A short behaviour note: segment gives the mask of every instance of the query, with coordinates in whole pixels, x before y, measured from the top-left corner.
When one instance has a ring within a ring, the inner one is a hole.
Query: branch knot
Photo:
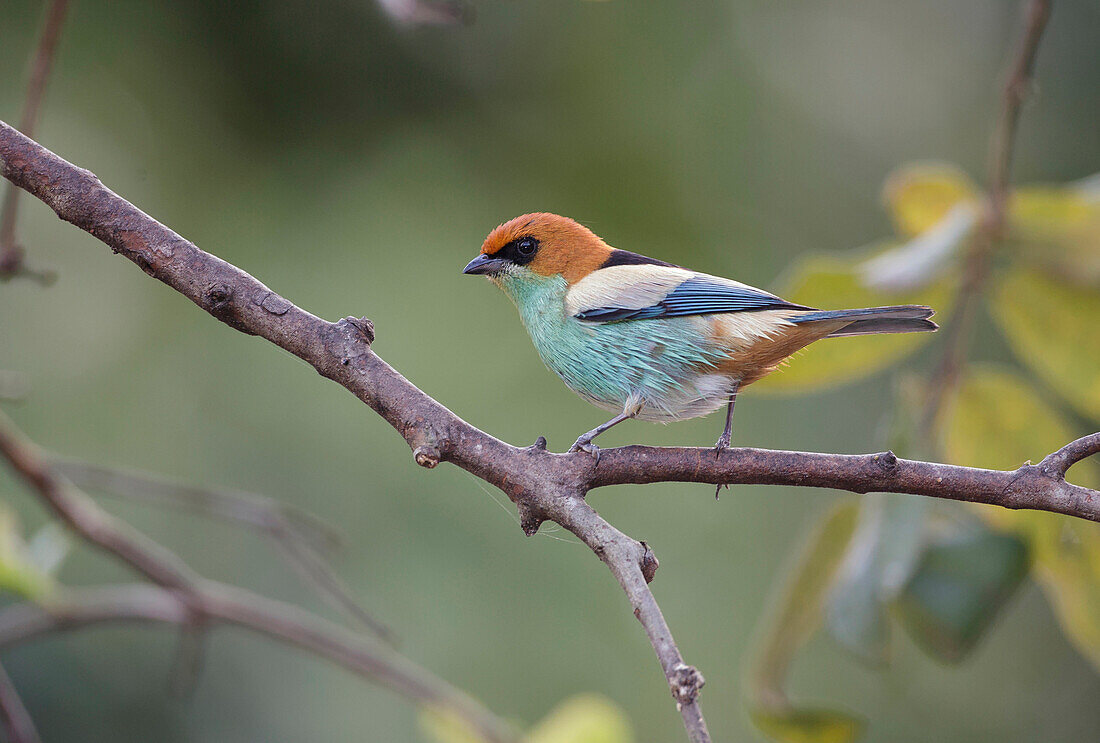
[[[436,467],[441,462],[441,454],[438,448],[432,445],[425,445],[416,446],[414,453],[414,458],[416,463],[420,466],[429,469]]]
[[[641,541],[640,544],[643,550],[643,553],[640,562],[640,566],[643,576],[647,583],[651,583],[659,566],[659,562],[655,554],[645,541]]]
[[[671,692],[678,705],[690,704],[695,701],[701,689],[705,684],[705,677],[694,667],[681,663],[674,667],[668,677]]]
[[[375,339],[375,331],[373,323],[369,318],[365,317],[356,318],[356,317],[349,316],[344,318],[341,322],[352,327],[356,332],[360,339],[370,346]]]

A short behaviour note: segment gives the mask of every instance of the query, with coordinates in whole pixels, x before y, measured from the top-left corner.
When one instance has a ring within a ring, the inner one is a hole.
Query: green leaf
[[[632,728],[624,712],[607,698],[593,694],[582,694],[567,699],[556,707],[530,731],[526,739],[527,743],[632,743],[634,739]]]
[[[486,743],[486,738],[482,735],[463,718],[452,710],[442,706],[422,706],[417,720],[426,739],[440,743]]]
[[[1002,278],[995,291],[992,308],[993,314],[1016,354],[1043,379],[1081,412],[1100,421],[1100,293],[1094,289],[1066,284],[1040,272],[1017,269]]]
[[[829,593],[826,608],[826,627],[834,639],[865,662],[876,665],[886,663],[889,643],[889,619],[885,608],[904,586],[920,558],[928,509],[928,500],[902,495],[869,494],[862,499],[859,520],[834,584]]]
[[[795,655],[820,624],[824,601],[855,528],[858,509],[851,501],[839,504],[825,517],[812,536],[790,575],[776,605],[761,624],[766,630],[750,672],[747,688],[751,718],[761,731],[779,743],[846,743],[855,739],[862,729],[862,722],[844,712],[817,708],[801,708],[791,705],[783,688],[786,675]]]
[[[1035,552],[1037,573],[1054,607],[1067,637],[1089,659],[1096,669],[1100,671],[1100,524],[1049,514],[1041,525],[1033,525],[1030,531]]]
[[[756,383],[757,388],[781,392],[799,392],[852,381],[868,376],[890,366],[930,340],[931,333],[910,333],[828,339],[813,344],[791,359],[788,366]],[[829,309],[869,307],[898,304],[926,304],[934,307],[942,318],[948,310],[952,294],[949,281],[942,281],[917,292],[899,293],[878,291],[866,287],[860,277],[858,261],[832,256],[811,256],[800,264],[793,279],[778,293],[794,303]]]
[[[1094,286],[1100,282],[1100,199],[1078,184],[1062,186],[1021,187],[1013,192],[1008,209],[1009,235],[1018,252],[1024,259],[1063,280],[1079,285]]]
[[[38,599],[50,592],[54,586],[52,579],[47,573],[37,567],[29,557],[16,516],[7,508],[0,504],[0,592],[10,592],[29,599]]]
[[[824,709],[808,709],[772,711],[758,709],[750,711],[750,718],[759,730],[771,739],[785,743],[849,743],[858,739],[862,734],[865,725],[863,721],[841,712]]]
[[[970,376],[964,381],[947,422],[945,442],[950,459],[959,464],[992,468],[1014,468],[1028,460],[1037,461],[1076,437],[1066,419],[1036,396],[1034,390],[1016,374],[992,366],[972,366]],[[1016,533],[1028,542],[1036,575],[1054,609],[1066,637],[1100,670],[1100,524],[1051,513],[983,507],[980,512],[991,524]],[[1096,462],[1085,459],[1069,470],[1069,480],[1095,489],[1100,482]]]
[[[963,529],[942,536],[923,553],[917,569],[894,604],[895,613],[902,625],[919,645],[932,655],[946,662],[959,662],[970,653],[1029,572],[1027,544],[1018,537],[979,527]]]
[[[916,236],[938,224],[959,204],[976,204],[978,191],[971,179],[958,167],[950,163],[932,162],[920,162],[901,166],[889,175],[883,187],[883,199],[890,212],[898,232],[903,235]]]

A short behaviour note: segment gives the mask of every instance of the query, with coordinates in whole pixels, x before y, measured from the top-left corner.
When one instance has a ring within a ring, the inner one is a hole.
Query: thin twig
[[[107,466],[49,454],[49,464],[81,489],[178,508],[245,526],[276,538],[290,539],[303,542],[318,552],[330,554],[340,546],[343,538],[339,530],[311,513],[262,495],[232,488],[197,486],[176,481],[163,475],[124,468]]]
[[[1039,464],[1039,468],[1050,473],[1054,476],[1059,476],[1064,478],[1069,468],[1074,464],[1086,458],[1100,453],[1100,433],[1095,433],[1079,439],[1066,445],[1061,449],[1045,457]]]
[[[0,645],[36,635],[36,628],[63,628],[68,624],[126,618],[128,613],[179,625],[185,634],[204,631],[211,622],[234,623],[304,648],[343,665],[417,701],[441,705],[455,712],[495,743],[515,740],[504,724],[472,699],[396,654],[368,645],[363,639],[297,607],[270,600],[242,589],[200,578],[166,548],[123,526],[52,469],[43,455],[0,412],[0,454],[65,524],[88,542],[97,545],[140,572],[159,587],[156,594],[131,588],[122,594],[98,593],[63,595],[39,609],[24,604],[0,613]],[[197,666],[199,652],[185,645],[181,654],[184,684]],[[119,603],[113,607],[98,600],[80,602],[82,594],[101,599],[113,595]]]
[[[12,681],[2,666],[0,666],[0,721],[9,743],[40,743],[40,739],[32,718],[22,701]]]
[[[966,350],[972,334],[981,295],[988,277],[993,255],[1003,238],[1007,215],[1007,204],[1010,192],[1010,176],[1020,112],[1032,88],[1032,77],[1040,41],[1050,15],[1051,0],[1025,0],[1025,19],[1023,35],[1007,66],[999,114],[991,138],[986,194],[981,222],[965,258],[962,279],[956,293],[954,313],[944,329],[944,354],[932,376],[929,389],[930,397],[920,428],[921,438],[930,442],[947,403],[955,392],[966,364]]]
[[[454,712],[492,743],[509,743],[517,739],[508,726],[470,697],[395,652],[298,607],[254,594],[245,589],[205,580],[197,586],[198,607],[207,623],[235,625],[308,651],[420,703],[441,707]],[[185,627],[193,618],[195,604],[183,602],[178,593],[144,583],[67,591],[45,606],[24,602],[0,610],[0,648],[18,645],[46,635],[107,623],[163,623]]]
[[[990,198],[990,227],[997,235],[1003,228],[1006,217],[1006,207],[1010,186],[1010,173],[1015,147],[1017,127],[1022,106],[1032,91],[1032,79],[1040,41],[1051,13],[1051,0],[1027,0],[1025,15],[1025,29],[1013,58],[1004,84],[1001,113],[991,140],[987,186]]]
[[[50,463],[59,472],[82,489],[180,508],[239,524],[256,530],[270,538],[289,565],[329,604],[387,641],[394,641],[394,633],[359,603],[321,554],[334,552],[342,537],[335,528],[310,513],[257,494],[226,488],[200,487],[179,483],[155,474],[98,465],[81,461],[51,456]]]
[[[311,364],[320,374],[340,384],[373,409],[406,439],[419,466],[431,468],[446,460],[500,488],[516,504],[525,533],[534,534],[544,520],[557,522],[580,538],[608,565],[637,610],[683,715],[692,743],[710,741],[694,694],[703,681],[693,668],[676,662],[679,654],[649,590],[638,585],[637,574],[649,581],[658,562],[649,548],[621,533],[588,508],[583,496],[594,487],[630,482],[683,481],[808,485],[866,492],[904,492],[1020,508],[1042,509],[1100,521],[1100,494],[1031,467],[1005,472],[901,460],[890,454],[853,456],[734,448],[716,458],[712,449],[662,449],[639,446],[605,450],[598,465],[585,453],[562,455],[546,452],[545,444],[515,448],[470,425],[405,379],[371,350],[374,328],[366,318],[348,318],[332,324],[306,312],[238,268],[198,248],[105,187],[94,175],[69,163],[0,122],[0,163],[3,175],[45,202],[63,219],[84,229],[224,323],[245,333],[264,338]]]
[[[29,137],[34,137],[34,131],[68,6],[68,0],[53,0],[49,7],[31,69],[20,125],[20,130]],[[16,241],[16,223],[20,190],[10,184],[6,188],[2,206],[0,210],[0,280],[19,274],[48,285],[54,280],[54,273],[47,271],[34,271],[24,266],[24,250]]]
[[[90,543],[115,556],[158,585],[187,594],[199,578],[179,558],[159,544],[122,524],[103,511],[85,494],[51,471],[46,459],[34,445],[21,436],[6,415],[0,412],[0,453],[63,523]]]

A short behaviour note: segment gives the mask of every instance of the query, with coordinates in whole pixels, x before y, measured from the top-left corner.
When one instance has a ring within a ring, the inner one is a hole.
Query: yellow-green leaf
[[[774,711],[758,710],[750,710],[750,718],[759,730],[771,739],[784,743],[849,743],[859,738],[864,728],[864,722],[841,712],[824,709],[809,709]]]
[[[445,707],[425,706],[421,708],[418,721],[426,739],[439,743],[487,743],[486,738],[482,735],[466,720],[452,710]]]
[[[10,592],[31,599],[39,598],[49,592],[53,585],[51,577],[28,560],[26,545],[21,534],[18,521],[14,514],[6,507],[0,506],[0,592]]]
[[[1037,461],[1076,437],[1071,425],[1054,409],[1045,403],[1027,383],[1016,374],[992,366],[973,367],[961,388],[947,423],[945,442],[950,459],[959,464],[1004,469],[1017,467],[1027,460]],[[985,507],[980,511],[993,524],[1018,533],[1029,542],[1036,573],[1068,639],[1100,670],[1100,524],[1050,513]],[[1085,459],[1070,469],[1067,480],[1095,489],[1100,482],[1096,461]]]
[[[1068,284],[1036,271],[1015,269],[1002,278],[995,292],[992,311],[1016,355],[1081,412],[1100,421],[1100,292],[1093,288]]]
[[[799,392],[847,382],[868,376],[893,364],[931,339],[931,333],[908,333],[857,337],[829,338],[813,344],[792,358],[786,367],[777,371],[757,384],[760,389],[786,393]],[[859,308],[899,304],[925,304],[937,309],[940,321],[948,311],[951,295],[950,284],[944,280],[916,292],[888,293],[869,289],[861,282],[856,261],[832,256],[814,256],[803,261],[792,280],[778,293],[794,303],[825,309]]]
[[[1008,209],[1009,235],[1022,257],[1065,281],[1088,286],[1100,283],[1100,200],[1076,186],[1029,186],[1014,191]]]
[[[968,175],[951,163],[923,162],[901,166],[889,175],[883,187],[883,199],[890,212],[899,233],[908,236],[915,236],[941,222],[954,207],[961,202],[975,202],[978,191]]]
[[[634,736],[630,723],[622,710],[607,698],[593,694],[583,694],[569,698],[556,707],[530,731],[526,739],[527,743],[633,743]]]
[[[750,717],[761,731],[779,743],[847,743],[859,736],[863,722],[843,712],[817,708],[802,708],[791,705],[783,688],[787,673],[795,654],[821,623],[825,598],[835,579],[836,572],[854,531],[858,509],[855,503],[848,501],[838,505],[828,514],[808,541],[774,608],[761,623],[764,634],[750,672],[747,690],[750,706]]]

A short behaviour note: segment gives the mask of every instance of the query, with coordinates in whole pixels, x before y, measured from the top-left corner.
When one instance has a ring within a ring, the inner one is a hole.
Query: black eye
[[[528,237],[524,237],[517,240],[515,244],[517,253],[521,256],[526,257],[533,256],[537,249],[539,243],[534,238]]]

